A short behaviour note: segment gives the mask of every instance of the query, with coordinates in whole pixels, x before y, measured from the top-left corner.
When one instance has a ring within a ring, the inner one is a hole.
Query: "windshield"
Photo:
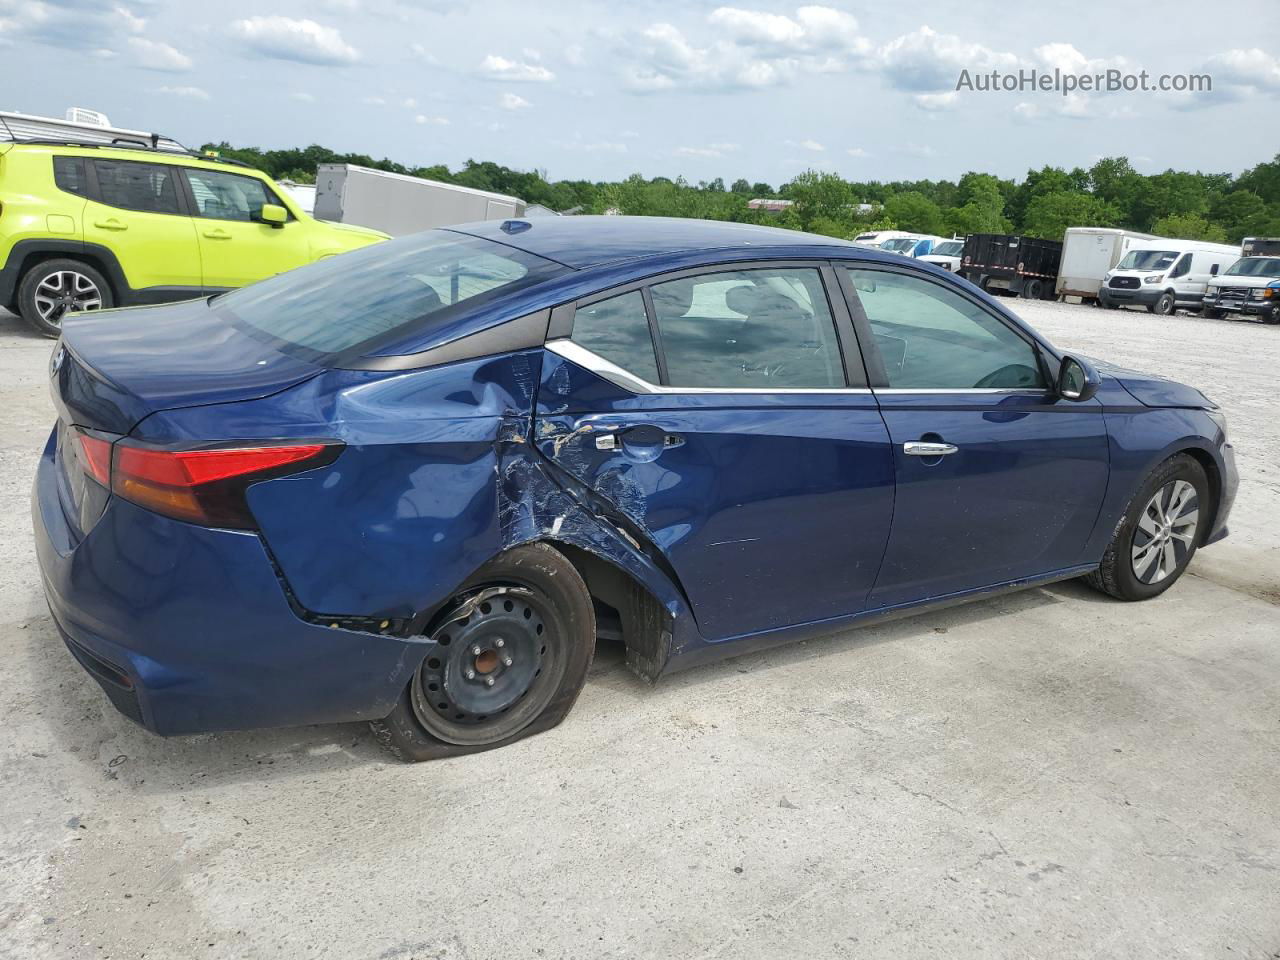
[[[1132,250],[1118,263],[1115,269],[1120,270],[1130,270],[1144,272],[1163,270],[1171,266],[1179,256],[1178,251],[1144,250]]]
[[[1280,277],[1280,258],[1262,257],[1252,257],[1239,260],[1224,272],[1224,276],[1269,277]]]
[[[430,231],[378,244],[294,270],[218,297],[211,305],[248,332],[265,334],[280,346],[297,348],[308,358],[321,363],[340,354],[369,350],[419,327],[439,323],[500,296],[568,271],[567,267],[500,244],[445,231]]]
[[[963,248],[963,242],[953,240],[944,242],[936,246],[933,250],[933,255],[938,256],[951,257],[960,256]]]
[[[915,246],[918,241],[917,238],[905,237],[892,239],[881,244],[881,249],[888,251],[901,253],[909,251]]]

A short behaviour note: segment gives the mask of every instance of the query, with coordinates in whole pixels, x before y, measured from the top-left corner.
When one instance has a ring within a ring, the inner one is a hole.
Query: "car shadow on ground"
[[[118,714],[95,683],[70,656],[47,615],[28,620],[26,631],[33,646],[30,662],[33,700],[43,705],[38,713],[64,752],[129,790],[145,794],[168,794],[256,781],[322,776],[328,771],[371,765],[400,765],[375,742],[367,723],[349,723],[165,738],[156,736]],[[680,672],[650,685],[627,670],[622,643],[601,639],[588,680],[589,690],[639,704],[655,697],[666,697],[725,682],[742,673],[763,673],[803,662],[849,654],[860,649],[1016,615],[1029,610],[1070,600],[1115,603],[1076,581],[1014,593],[863,628],[848,629],[826,637],[752,653]],[[557,736],[575,723],[572,713],[563,728],[548,735]]]
[[[51,339],[35,331],[17,315],[0,308],[0,334],[19,337],[25,340],[36,341],[42,341],[52,343]]]

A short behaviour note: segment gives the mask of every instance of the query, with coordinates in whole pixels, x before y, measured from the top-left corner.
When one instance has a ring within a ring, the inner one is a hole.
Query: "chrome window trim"
[[[653,384],[638,377],[570,339],[555,339],[546,342],[545,347],[552,352],[631,392],[639,394],[686,395],[694,394],[707,395],[870,395],[874,392],[868,388],[808,388],[786,387],[773,388],[709,387],[682,387]]]
[[[1052,391],[1048,388],[874,388],[876,394],[906,395],[911,394],[936,395],[947,394],[953,395],[994,394],[1041,396],[1051,395]]]

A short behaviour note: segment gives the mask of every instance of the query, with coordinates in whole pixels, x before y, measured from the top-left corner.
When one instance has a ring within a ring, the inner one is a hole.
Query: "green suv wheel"
[[[62,320],[69,312],[84,312],[110,308],[113,303],[112,291],[106,280],[98,270],[80,261],[68,259],[55,259],[41,262],[26,272],[19,286],[17,302],[19,315],[35,330],[48,337],[55,338],[60,335]]]

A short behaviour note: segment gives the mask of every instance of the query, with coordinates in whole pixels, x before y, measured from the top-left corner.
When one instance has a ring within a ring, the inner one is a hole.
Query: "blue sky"
[[[970,168],[1019,177],[1030,167],[1088,165],[1101,155],[1126,154],[1143,173],[1172,168],[1236,172],[1276,154],[1280,72],[1275,53],[1274,0],[1207,5],[1200,1],[1122,6],[1104,2],[826,3],[817,4],[664,2],[544,4],[434,0],[312,0],[274,4],[162,2],[155,0],[0,0],[0,108],[58,116],[72,104],[102,110],[119,126],[158,130],[190,144],[225,139],[238,145],[299,146],[314,142],[417,164],[487,159],[561,178],[614,179],[631,173],[780,182],[809,167],[833,170],[851,179],[956,178]],[[1213,93],[1176,95],[955,92],[959,71],[1056,67],[1082,73],[1107,69],[1213,75]]]

